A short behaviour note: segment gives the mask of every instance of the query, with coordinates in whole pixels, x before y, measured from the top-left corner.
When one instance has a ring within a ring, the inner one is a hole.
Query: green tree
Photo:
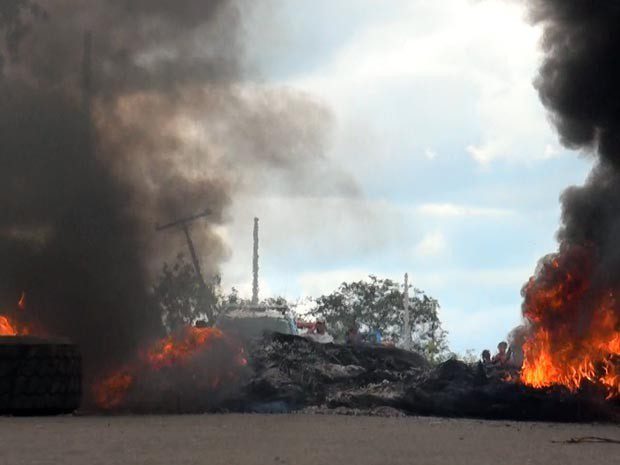
[[[216,275],[208,282],[206,295],[202,290],[193,265],[187,260],[183,254],[179,254],[173,264],[165,263],[161,272],[153,288],[153,299],[160,312],[164,325],[168,331],[191,324],[199,320],[207,320],[206,309],[209,305],[215,317],[231,308],[249,306],[251,301],[240,296],[238,290],[233,287],[228,294],[222,291],[220,275]],[[270,297],[261,301],[261,305],[271,305],[276,306],[289,305],[284,297]]]
[[[161,313],[163,322],[169,332],[179,327],[193,323],[199,319],[206,319],[206,306],[210,306],[216,316],[221,301],[220,292],[220,276],[215,276],[208,282],[206,296],[203,291],[193,265],[185,259],[184,254],[179,254],[173,264],[165,263],[153,289],[153,298]]]
[[[251,299],[240,297],[238,290],[234,287],[232,287],[230,293],[219,295],[219,304],[220,308],[219,311],[223,311],[227,308],[232,307],[251,306]],[[269,297],[264,299],[259,302],[259,306],[284,306],[289,304],[285,298],[281,296],[277,296],[275,297]]]
[[[355,323],[366,329],[378,330],[385,334],[396,334],[400,337],[403,325],[403,309],[404,293],[400,284],[389,279],[381,279],[371,275],[368,280],[341,284],[337,290],[330,294],[316,298],[316,306],[311,313],[315,316],[325,318],[330,331],[336,339],[343,339],[348,329]],[[414,349],[426,355],[430,361],[441,361],[447,354],[446,332],[442,328],[438,315],[439,305],[438,301],[428,296],[422,290],[414,289],[410,296],[410,318],[412,330],[412,338]]]

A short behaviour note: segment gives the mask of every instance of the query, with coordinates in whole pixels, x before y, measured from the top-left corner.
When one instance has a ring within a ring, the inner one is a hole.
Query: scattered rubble
[[[352,408],[373,408],[379,406],[387,406],[398,408],[407,386],[415,382],[430,368],[425,358],[415,353],[392,348],[365,346],[347,346],[332,344],[319,344],[302,337],[279,334],[271,334],[256,342],[249,352],[249,364],[254,373],[246,386],[242,389],[243,395],[237,402],[236,408],[252,410],[276,402],[285,404],[288,410],[296,410],[311,406],[325,405],[331,408],[343,407]]]
[[[253,373],[241,388],[238,396],[226,402],[226,410],[272,413],[295,411],[318,413],[358,414],[388,416],[413,415],[433,415],[455,417],[473,417],[505,419],[568,421],[611,420],[620,419],[620,403],[607,401],[591,392],[575,395],[563,388],[536,390],[515,381],[516,375],[501,371],[485,369],[482,365],[469,365],[457,360],[450,360],[433,368],[422,355],[394,348],[361,345],[347,346],[332,344],[318,344],[301,337],[281,334],[271,334],[254,343],[249,352],[249,366]]]

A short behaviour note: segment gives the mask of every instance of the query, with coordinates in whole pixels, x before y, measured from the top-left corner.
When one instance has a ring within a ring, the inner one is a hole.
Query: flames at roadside
[[[128,407],[139,398],[145,396],[157,396],[166,391],[166,386],[171,380],[175,382],[173,390],[183,391],[183,385],[196,395],[207,396],[227,384],[236,381],[239,375],[239,369],[247,364],[243,347],[234,339],[216,328],[188,326],[157,341],[139,355],[133,363],[127,364],[95,383],[93,387],[93,397],[98,408],[109,411]]]
[[[592,247],[564,247],[559,253],[548,256],[541,262],[536,276],[532,277],[522,291],[524,297],[523,312],[530,325],[530,332],[523,347],[525,357],[521,377],[523,383],[536,388],[544,388],[560,384],[574,393],[588,384],[603,388],[608,398],[620,397],[620,322],[617,302],[613,291],[592,284],[592,278],[595,267],[596,254]]]
[[[216,328],[187,326],[153,343],[138,354],[133,361],[127,362],[94,383],[92,387],[92,399],[97,408],[107,411],[111,411],[129,408],[141,402],[143,397],[149,398],[152,404],[162,405],[170,401],[164,397],[187,395],[194,404],[205,405],[213,395],[239,379],[241,369],[247,365],[243,345],[236,339]],[[23,313],[26,306],[25,293],[22,293],[15,310],[0,315],[0,335],[13,337],[33,334],[44,335],[44,331],[34,322],[22,323],[29,316]]]
[[[0,336],[17,336],[26,335],[30,334],[30,329],[19,321],[18,319],[12,317],[7,314],[0,314]],[[25,292],[22,292],[21,296],[17,304],[17,309],[24,311],[26,307],[26,301]]]
[[[0,336],[17,336],[23,334],[27,334],[27,330],[20,330],[16,322],[12,321],[12,320],[5,316],[0,315]]]
[[[97,405],[106,410],[110,410],[119,407],[123,402],[134,381],[134,376],[129,368],[123,368],[97,383],[93,388],[93,394]]]

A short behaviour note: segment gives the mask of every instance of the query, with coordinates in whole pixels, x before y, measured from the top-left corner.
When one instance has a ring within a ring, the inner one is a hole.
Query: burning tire
[[[76,410],[80,405],[82,390],[81,357],[77,346],[62,340],[47,340],[25,336],[16,337],[0,337],[0,414],[27,415],[49,415],[70,413]]]

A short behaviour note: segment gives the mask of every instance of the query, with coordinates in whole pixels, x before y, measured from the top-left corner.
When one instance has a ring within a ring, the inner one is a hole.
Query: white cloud
[[[487,143],[486,145],[482,146],[469,145],[466,150],[476,161],[482,164],[486,164],[491,161],[501,153],[501,147],[496,143]]]
[[[547,158],[555,158],[559,156],[560,156],[561,152],[560,148],[557,146],[553,144],[547,144],[544,151],[544,156]]]
[[[429,203],[417,207],[418,212],[423,215],[446,218],[457,217],[506,217],[514,214],[514,212],[508,209],[492,208],[475,206],[461,205],[450,203]]]
[[[513,268],[508,267],[504,268],[479,269],[473,268],[449,268],[431,272],[421,271],[414,273],[412,280],[417,281],[421,287],[435,290],[436,291],[454,289],[496,289],[500,288],[509,289],[514,289],[516,294],[531,275],[532,269],[524,267],[519,267]]]
[[[523,8],[498,0],[489,0],[482,2],[472,2],[468,0],[445,0],[441,2],[413,2],[406,6],[402,4],[393,7],[400,12],[397,19],[373,24],[355,37],[337,53],[328,70],[346,79],[347,84],[373,81],[387,77],[450,74],[497,86],[498,82],[494,74],[499,70],[508,73],[516,69],[530,68],[536,61],[535,48],[539,35],[538,30],[528,25],[523,18]],[[330,82],[333,76],[320,72],[316,77],[324,76]],[[485,45],[480,49],[471,48],[479,45]],[[507,54],[512,59],[506,60]]]
[[[426,235],[423,238],[414,248],[414,255],[421,257],[434,257],[439,256],[446,252],[448,247],[445,237],[441,232],[434,232]]]
[[[427,98],[429,93],[438,97],[460,91],[451,109],[442,104],[426,110],[425,117],[431,127],[445,127],[446,115],[454,110],[469,116],[467,123],[480,127],[478,134],[471,134],[469,153],[475,161],[484,164],[501,159],[526,161],[546,159],[545,147],[556,139],[545,118],[545,112],[532,85],[541,57],[539,46],[541,28],[526,23],[523,5],[497,0],[474,2],[468,0],[394,2],[388,7],[398,12],[387,19],[368,25],[338,49],[324,65],[313,69],[311,73],[293,78],[288,83],[324,97],[336,110],[337,114],[346,119],[365,119],[379,127],[392,121],[401,121],[407,117],[408,101]],[[411,81],[410,92],[378,111],[372,107],[374,101],[381,101],[380,105],[387,105],[394,86]],[[402,131],[390,144],[407,146],[416,136],[411,129]],[[445,132],[437,132],[436,138],[445,138]],[[425,82],[423,91],[416,86]],[[433,137],[426,133],[418,137]]]
[[[462,353],[469,349],[473,349],[480,354],[483,349],[494,350],[498,342],[505,339],[510,331],[521,322],[521,316],[518,306],[508,305],[475,310],[453,307],[441,307],[439,316],[444,328],[448,331],[451,344],[451,350]]]
[[[303,296],[319,296],[333,292],[342,283],[363,280],[367,278],[370,274],[367,270],[357,269],[341,269],[337,270],[333,270],[303,273],[299,275],[298,280]]]
[[[424,152],[424,156],[428,159],[430,160],[434,160],[437,156],[437,153],[433,150],[429,148],[426,148]]]
[[[514,289],[516,294],[532,273],[532,269],[525,267],[483,269],[469,268],[447,268],[429,272],[418,269],[414,270],[400,270],[396,272],[382,273],[381,276],[398,281],[402,280],[405,272],[409,271],[411,281],[416,286],[435,294],[435,296],[441,298],[437,291],[452,289]],[[369,269],[357,268],[344,268],[300,273],[297,278],[302,290],[301,296],[315,296],[331,292],[337,288],[341,283],[362,280],[377,272]]]

